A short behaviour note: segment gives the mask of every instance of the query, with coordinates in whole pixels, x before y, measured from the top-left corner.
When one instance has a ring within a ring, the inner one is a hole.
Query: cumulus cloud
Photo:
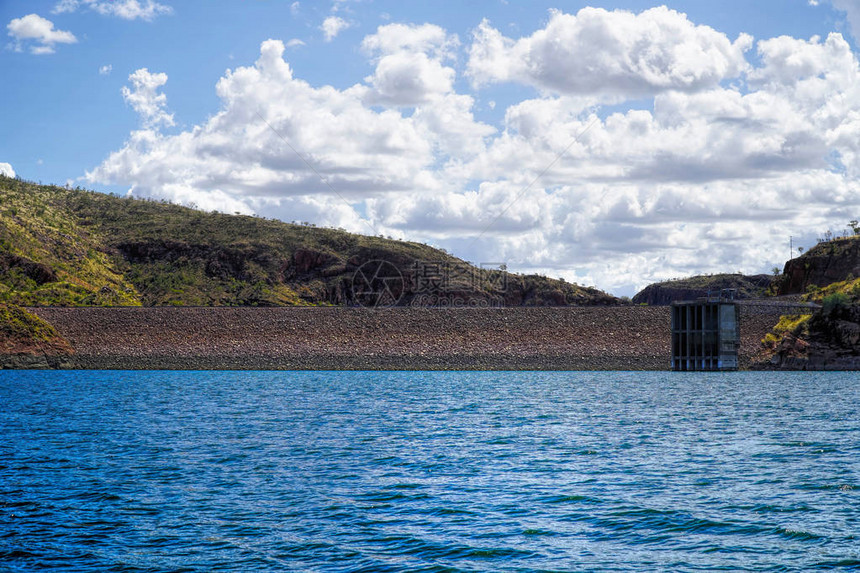
[[[173,9],[169,6],[159,3],[153,0],[62,0],[53,8],[53,13],[62,13],[73,12],[83,8],[91,10],[106,16],[115,16],[127,20],[141,19],[149,22],[161,15],[171,14]]]
[[[306,45],[305,42],[300,39],[296,38],[293,38],[287,42],[286,47],[292,48],[294,47],[298,47]]]
[[[737,76],[746,66],[744,51],[751,46],[752,38],[743,34],[733,43],[724,35],[707,26],[695,25],[684,14],[659,6],[636,15],[622,10],[610,11],[598,8],[584,8],[575,15],[554,11],[547,25],[530,36],[514,40],[506,37],[485,20],[475,30],[467,67],[468,73],[476,84],[510,81],[531,85],[549,92],[561,94],[622,94],[631,98],[671,90],[696,90],[715,86],[723,79]]]
[[[284,204],[299,205],[305,210],[332,203],[308,198],[337,189],[346,197],[367,194],[433,189],[440,185],[429,170],[437,161],[475,143],[457,131],[473,121],[464,101],[440,102],[439,107],[453,107],[452,125],[429,109],[421,119],[404,116],[392,110],[375,111],[363,103],[368,88],[357,86],[341,91],[327,86],[316,88],[296,78],[283,56],[284,44],[273,39],[262,43],[260,57],[254,65],[230,71],[216,85],[223,109],[201,126],[174,136],[164,136],[150,128],[132,134],[127,144],[86,176],[92,182],[130,183],[139,194],[160,194],[227,211],[251,211],[262,208],[281,213]],[[140,70],[131,76],[135,89],[123,91],[130,103],[141,113],[146,127],[153,128],[163,116],[164,98],[155,90],[166,82],[166,76]],[[357,217],[348,204],[331,212],[339,218],[346,211],[352,212],[351,228],[355,228]],[[450,132],[452,144],[445,143]]]
[[[168,77],[166,73],[150,73],[146,67],[137,70],[128,77],[133,87],[123,86],[122,91],[123,98],[139,115],[144,128],[151,129],[163,126],[168,127],[174,125],[173,115],[166,112],[167,96],[159,92],[159,88],[166,84]]]
[[[328,16],[323,22],[320,27],[323,32],[324,38],[326,42],[330,42],[342,31],[350,27],[350,23],[344,19],[337,16]]]
[[[374,88],[372,97],[375,102],[394,105],[413,106],[433,100],[452,92],[456,71],[442,62],[451,56],[451,50],[459,44],[456,36],[450,36],[440,27],[428,24],[413,26],[401,24],[391,24],[379,27],[376,33],[366,37],[362,43],[363,50],[374,58],[376,65],[374,74],[366,79]]]
[[[12,178],[16,177],[16,174],[10,163],[6,163],[0,162],[0,174],[4,175],[4,176]]]
[[[781,108],[782,114],[772,113],[771,120],[785,126],[799,136],[806,136],[808,141],[817,142],[819,157],[836,155],[841,158],[841,169],[853,177],[860,177],[860,167],[856,164],[860,156],[860,118],[854,103],[860,95],[860,70],[856,56],[840,34],[832,33],[823,41],[816,37],[806,40],[782,37],[760,42],[758,48],[763,65],[749,76],[751,84],[760,88],[758,93],[769,95],[774,101],[766,105]]]
[[[851,33],[855,40],[860,40],[860,1],[856,0],[832,0],[833,6],[838,10],[845,12],[851,31]]]
[[[822,87],[838,79],[836,75],[841,75],[843,80],[852,81],[855,73],[856,61],[849,45],[840,34],[832,33],[823,42],[816,36],[808,40],[798,39],[785,36],[759,41],[757,50],[762,59],[763,65],[749,73],[749,80],[757,85],[768,83],[775,85],[779,84],[794,87],[810,79],[821,82]]]
[[[381,26],[377,29],[376,33],[365,37],[362,42],[362,49],[371,54],[389,55],[403,51],[425,53],[434,58],[448,58],[454,56],[456,49],[459,45],[459,40],[456,35],[450,35],[442,28],[436,25],[426,23],[421,25],[399,24],[392,24]]]
[[[104,66],[100,66],[98,71],[100,75],[109,75],[112,71],[112,65],[102,65]]]
[[[22,51],[28,46],[31,53],[41,55],[55,53],[55,44],[65,44],[76,43],[77,39],[71,32],[60,30],[55,30],[52,22],[35,14],[30,14],[19,18],[11,20],[7,26],[8,34],[14,39],[13,48],[17,51]]]
[[[295,76],[279,40],[264,41],[255,64],[227,71],[216,86],[221,108],[204,123],[170,136],[158,132],[167,103],[159,92],[167,76],[138,70],[126,97],[144,121],[123,146],[86,175],[90,182],[130,185],[135,194],[155,195],[224,211],[254,212],[287,220],[306,220],[366,232],[365,218],[377,233],[431,242],[473,261],[505,261],[511,269],[539,271],[626,294],[650,281],[699,272],[760,272],[784,261],[786,236],[804,237],[855,217],[860,204],[860,111],[860,64],[841,34],[805,39],[778,37],[757,42],[755,66],[744,61],[744,44],[687,21],[685,16],[663,9],[635,15],[624,12],[626,37],[640,38],[639,52],[665,55],[665,66],[647,67],[637,55],[625,72],[605,70],[613,93],[562,86],[553,90],[538,72],[514,78],[541,88],[540,94],[505,105],[503,120],[492,126],[474,119],[474,96],[458,92],[454,62],[460,48],[457,38],[436,25],[383,25],[360,44],[374,70],[364,81],[344,89],[312,85]],[[600,103],[644,97],[649,105],[602,113]],[[549,69],[544,50],[531,50],[528,70]],[[704,62],[685,62],[683,53],[711,54]],[[500,39],[509,56],[522,40]],[[484,39],[478,36],[464,49],[472,56]],[[654,23],[675,22],[674,35]],[[684,65],[701,66],[696,73],[680,73]],[[555,14],[543,32],[554,30]]]

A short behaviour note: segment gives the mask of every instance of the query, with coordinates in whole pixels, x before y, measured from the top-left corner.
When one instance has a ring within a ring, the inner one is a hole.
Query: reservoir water
[[[857,373],[305,372],[4,372],[0,372],[0,570],[5,571],[440,571],[675,571],[748,570],[757,571],[860,570],[860,386]]]

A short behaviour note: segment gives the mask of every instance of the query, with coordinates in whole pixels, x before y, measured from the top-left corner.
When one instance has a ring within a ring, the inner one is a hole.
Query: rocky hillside
[[[825,297],[823,306],[813,314],[783,316],[772,332],[763,339],[763,351],[757,359],[760,368],[776,368],[794,370],[860,370],[860,281],[856,281],[854,298],[838,294]]]
[[[798,257],[785,263],[782,280],[779,285],[779,294],[792,294],[805,293],[838,282],[860,277],[860,236],[836,239],[818,244]]]
[[[0,367],[57,366],[64,357],[74,354],[71,346],[49,323],[35,315],[17,306],[0,303]],[[39,357],[37,361],[32,360],[33,355]]]
[[[511,274],[502,269],[483,269],[424,244],[393,240],[254,217],[212,213],[164,203],[111,196],[90,191],[39,185],[0,176],[0,301],[21,306],[305,306],[312,305],[375,306],[550,306],[619,304],[618,299],[598,290],[540,276]]]
[[[758,358],[759,367],[798,370],[860,370],[860,278],[853,278],[859,239],[841,239],[830,244],[821,244],[810,252],[809,258],[804,262],[806,255],[786,264],[787,273],[782,284],[783,289],[805,290],[802,299],[822,305],[814,314],[783,316],[772,332],[765,337],[761,354]],[[830,281],[829,277],[845,277],[846,280]]]
[[[758,298],[766,296],[774,277],[767,275],[718,274],[714,275],[699,276],[650,284],[631,299],[636,304],[661,305],[668,305],[675,301],[692,300],[706,296],[710,293],[717,293],[723,289],[736,289],[736,298],[741,299]]]

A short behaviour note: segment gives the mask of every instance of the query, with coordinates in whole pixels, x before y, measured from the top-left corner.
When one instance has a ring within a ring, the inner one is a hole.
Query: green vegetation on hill
[[[213,306],[355,305],[364,303],[356,292],[355,277],[384,261],[389,272],[403,278],[391,289],[398,304],[470,306],[507,305],[617,304],[619,300],[599,290],[534,275],[525,276],[477,268],[440,250],[422,244],[354,234],[345,231],[292,224],[255,217],[206,212],[157,201],[122,198],[84,190],[40,185],[0,176],[0,300],[19,305],[194,305]],[[391,286],[391,282],[376,280],[369,290]]]
[[[802,300],[819,303],[823,303],[827,299],[835,300],[837,298],[847,304],[860,304],[860,278],[835,282],[820,288],[816,286],[809,287],[806,294],[802,296]]]
[[[15,305],[0,303],[0,354],[27,353],[39,350],[51,353],[69,353],[71,349],[68,344],[56,331],[52,326],[40,318]]]
[[[781,316],[779,321],[774,327],[772,331],[765,336],[763,343],[774,350],[788,335],[795,337],[801,337],[809,334],[809,320],[812,314],[795,314]]]
[[[68,192],[59,188],[34,185],[0,176],[0,300],[20,305],[140,305],[139,297],[133,286],[125,280],[97,229],[86,228],[58,201]]]
[[[821,307],[812,314],[800,316],[783,316],[779,323],[763,340],[763,360],[781,368],[802,369],[819,369],[823,368],[860,369],[860,278],[855,278],[860,272],[860,236],[848,236],[822,242],[800,256],[786,263],[784,273],[779,279],[779,291],[784,294],[803,293],[802,300],[819,303]]]

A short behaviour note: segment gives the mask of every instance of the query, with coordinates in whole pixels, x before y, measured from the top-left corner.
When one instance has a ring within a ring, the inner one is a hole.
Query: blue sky
[[[696,2],[517,2],[419,3],[376,1],[300,2],[261,0],[194,2],[174,0],[3,0],[0,12],[5,34],[0,57],[1,90],[0,159],[24,179],[167,199],[226,212],[246,212],[428,242],[474,262],[505,261],[512,270],[546,273],[628,295],[652,280],[709,272],[765,272],[787,259],[789,234],[802,245],[860,215],[855,153],[860,151],[860,81],[852,24],[860,30],[860,1],[808,0]]]

